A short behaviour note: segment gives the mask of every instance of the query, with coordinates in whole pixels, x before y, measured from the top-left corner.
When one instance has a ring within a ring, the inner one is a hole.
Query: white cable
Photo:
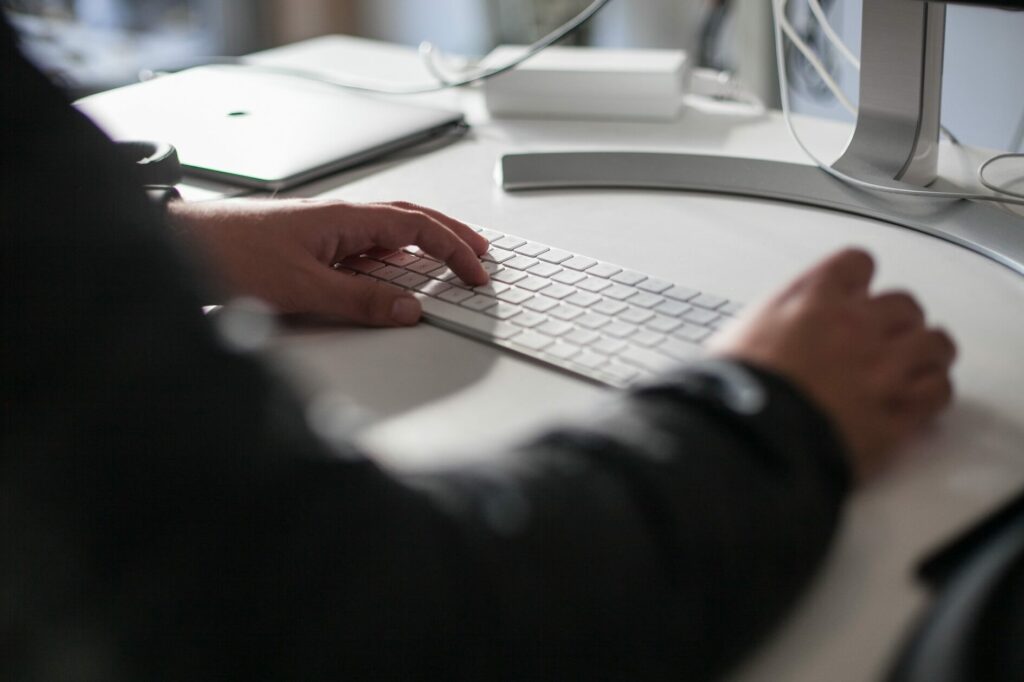
[[[440,65],[437,56],[439,51],[434,44],[428,41],[420,42],[419,49],[419,53],[422,62],[429,73],[440,83],[448,87],[452,87],[452,83],[457,79],[446,74]]]
[[[789,84],[786,69],[784,46],[783,14],[787,0],[772,0],[776,46],[776,60],[779,73],[780,91],[784,120],[793,139],[801,149],[820,169],[839,180],[848,184],[864,189],[906,196],[915,196],[942,199],[987,201],[1006,204],[1024,205],[1024,199],[987,194],[947,192],[882,185],[862,180],[837,170],[824,162],[805,144],[796,131],[789,102]]]
[[[1010,159],[1024,159],[1024,153],[1006,153],[994,156],[981,164],[977,172],[979,180],[983,185],[989,189],[1017,198],[1024,199],[1024,192],[1018,192],[1007,189],[989,181],[985,175],[987,169],[994,163],[1001,160]],[[1019,182],[1024,181],[1024,177],[1022,177],[1010,182]]]
[[[820,0],[807,0],[808,6],[816,18],[821,28],[835,48],[844,58],[858,70],[860,69],[860,61],[852,52],[831,25],[829,20],[820,3]]]
[[[829,89],[843,107],[852,115],[856,116],[857,110],[850,101],[815,53],[799,35],[786,16],[784,11],[789,0],[780,0],[780,4],[782,12],[776,19],[776,27],[781,29],[812,66]]]
[[[742,105],[750,115],[760,115],[766,111],[766,107],[762,100],[754,94],[743,89],[734,77],[727,72],[706,68],[698,67],[691,70],[689,93],[683,97],[685,104],[699,108],[705,105],[712,107],[736,104]]]
[[[300,69],[234,61],[225,64],[228,65],[258,71],[302,78],[341,88],[362,92],[392,95],[415,95],[437,92],[452,88],[465,86],[489,79],[509,71],[535,56],[579,29],[612,0],[595,0],[572,19],[528,47],[521,56],[501,66],[484,70],[471,76],[448,81],[435,63],[433,76],[437,78],[440,72],[440,83],[425,85],[371,85],[350,81],[343,81],[316,72]]]

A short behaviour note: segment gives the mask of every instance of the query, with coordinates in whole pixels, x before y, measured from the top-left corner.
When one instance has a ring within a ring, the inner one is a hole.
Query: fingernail
[[[403,297],[395,300],[391,310],[391,316],[393,321],[401,325],[411,325],[417,323],[421,313],[421,309],[419,304],[416,300],[409,297]]]

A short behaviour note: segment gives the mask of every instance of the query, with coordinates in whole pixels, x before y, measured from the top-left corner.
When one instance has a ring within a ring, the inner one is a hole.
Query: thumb
[[[416,324],[419,320],[422,312],[421,304],[408,292],[397,287],[368,278],[334,270],[326,270],[322,290],[324,294],[323,312],[330,315],[338,316],[353,323],[371,326],[408,326]]]

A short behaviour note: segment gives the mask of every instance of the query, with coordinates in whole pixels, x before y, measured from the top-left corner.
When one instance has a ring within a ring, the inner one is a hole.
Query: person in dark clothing
[[[370,249],[418,243],[472,282],[487,279],[476,259],[487,243],[455,219],[415,205],[275,201],[153,207],[109,142],[24,60],[5,25],[0,44],[3,79],[0,223],[3,231],[2,452],[0,463],[0,678],[5,680],[446,679],[705,679],[720,675],[777,622],[816,570],[851,485],[886,465],[899,445],[950,401],[954,345],[944,333],[927,327],[921,310],[906,293],[870,294],[872,263],[865,253],[847,250],[822,263],[751,314],[703,360],[612,398],[600,421],[572,423],[534,437],[486,466],[403,477],[384,471],[351,445],[322,442],[309,431],[301,406],[253,357],[230,349],[200,312],[214,297],[200,283],[202,270],[222,295],[253,294],[286,311],[304,310],[369,324],[412,324],[419,306],[396,289],[353,279],[329,267],[338,259]]]

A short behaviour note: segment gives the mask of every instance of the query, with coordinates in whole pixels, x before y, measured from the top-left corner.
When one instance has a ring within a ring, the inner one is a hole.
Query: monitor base
[[[506,155],[501,160],[501,184],[506,191],[581,188],[618,188],[687,191],[733,195],[788,202],[843,212],[878,220],[933,236],[969,249],[1024,276],[1024,218],[997,206],[976,202],[901,196],[871,192],[845,184],[813,166],[749,158],[650,152],[556,152]]]

